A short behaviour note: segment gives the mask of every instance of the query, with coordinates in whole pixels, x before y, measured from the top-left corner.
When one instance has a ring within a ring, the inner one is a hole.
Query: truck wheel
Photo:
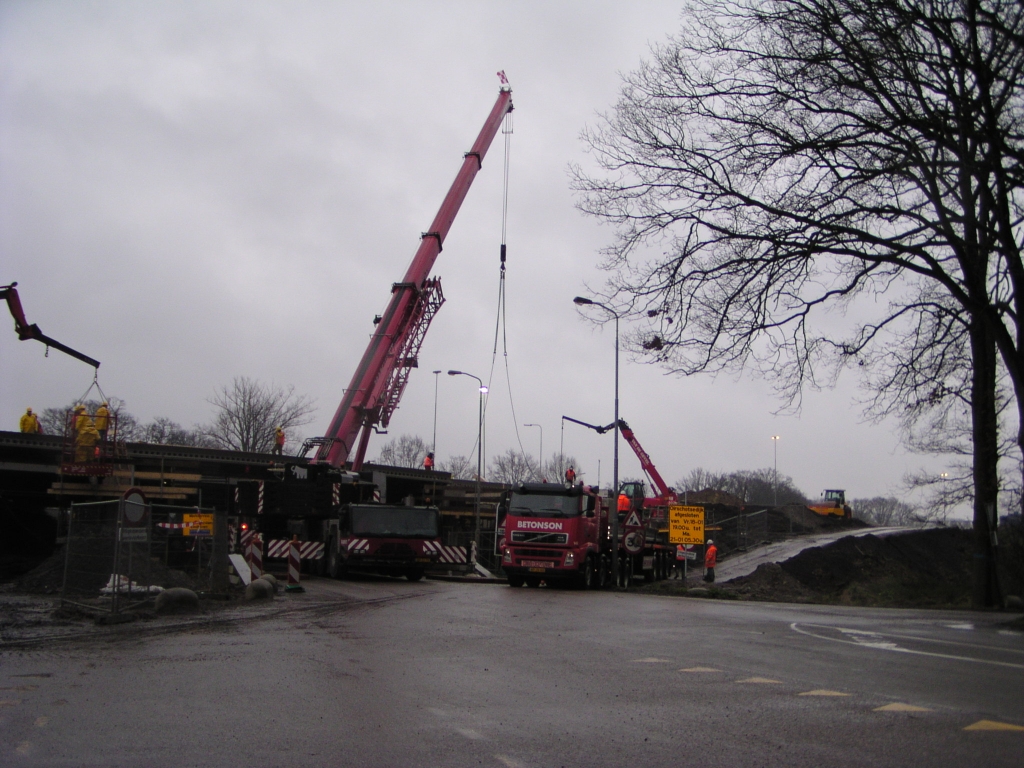
[[[594,565],[593,558],[587,557],[580,571],[578,578],[578,588],[586,590],[593,589],[595,584],[594,571]]]
[[[507,579],[509,586],[514,588],[518,588],[522,587],[525,582],[524,576],[520,575],[508,575]]]
[[[422,579],[424,575],[424,571],[421,569],[410,569],[405,574],[407,579],[411,582],[418,581]]]
[[[327,557],[327,572],[329,577],[333,579],[338,579],[341,575],[341,568],[340,557],[334,542],[329,545],[329,551]]]
[[[528,588],[538,588],[540,585],[540,581],[541,581],[539,577],[525,577],[525,583]]]
[[[609,582],[609,567],[607,559],[606,557],[599,558],[597,578],[597,589],[603,589],[607,587]]]

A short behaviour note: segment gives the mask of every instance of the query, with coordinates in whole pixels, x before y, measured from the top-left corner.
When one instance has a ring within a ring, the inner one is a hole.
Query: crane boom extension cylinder
[[[5,286],[0,286],[0,300],[6,299],[10,311],[15,322],[15,329],[20,340],[37,340],[49,347],[56,349],[97,369],[101,365],[98,361],[63,344],[43,334],[37,324],[29,324],[25,316],[16,287],[18,282]]]
[[[315,460],[337,467],[345,466],[354,447],[353,470],[361,468],[371,430],[379,424],[385,426],[398,403],[427,327],[443,300],[439,282],[429,276],[443,243],[490,146],[511,106],[511,89],[502,86],[497,99],[472,148],[465,154],[463,163],[428,231],[422,234],[420,245],[401,283],[394,284],[387,308],[377,323],[370,341],[326,433],[327,440],[320,446]]]

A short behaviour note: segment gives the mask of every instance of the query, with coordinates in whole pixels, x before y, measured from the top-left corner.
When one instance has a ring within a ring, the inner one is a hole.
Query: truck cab
[[[586,588],[598,586],[607,565],[605,556],[608,545],[608,510],[597,490],[581,483],[569,486],[545,483],[526,483],[515,487],[510,494],[504,528],[505,536],[502,551],[502,566],[512,587],[537,587],[543,579],[549,584],[570,583]]]
[[[413,582],[422,578],[426,569],[438,562],[440,553],[439,539],[440,525],[440,513],[437,507],[366,504],[347,504],[341,507],[337,518],[328,521],[328,535],[327,569],[329,575],[336,578],[349,571],[394,576],[405,576]]]

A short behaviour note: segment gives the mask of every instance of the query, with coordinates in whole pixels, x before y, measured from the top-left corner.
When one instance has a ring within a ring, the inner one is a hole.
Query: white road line
[[[901,647],[894,643],[883,641],[873,642],[875,641],[850,640],[822,635],[800,628],[799,623],[795,622],[790,625],[792,630],[805,635],[819,639],[873,649],[931,657],[1008,667],[1018,669],[1024,669],[1024,664],[1019,664],[962,656],[929,652],[909,649]],[[817,625],[809,625],[817,628],[832,629],[855,636],[872,636],[883,637],[880,633],[865,632],[857,630],[847,630],[837,627]]]

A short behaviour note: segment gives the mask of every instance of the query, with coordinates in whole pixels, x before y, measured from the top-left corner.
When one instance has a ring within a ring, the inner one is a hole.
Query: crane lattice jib
[[[433,313],[417,304],[423,304],[429,275],[451,226],[493,140],[512,106],[510,89],[502,88],[486,121],[470,151],[466,153],[461,167],[428,231],[423,234],[419,247],[401,283],[396,283],[386,310],[379,320],[369,343],[326,433],[328,440],[320,448],[315,459],[337,467],[345,465],[358,439],[358,446],[353,461],[353,469],[360,469],[371,430],[385,413],[390,417],[397,405],[408,376],[408,365],[403,373],[396,370],[400,363],[408,362],[409,351],[418,349]]]

